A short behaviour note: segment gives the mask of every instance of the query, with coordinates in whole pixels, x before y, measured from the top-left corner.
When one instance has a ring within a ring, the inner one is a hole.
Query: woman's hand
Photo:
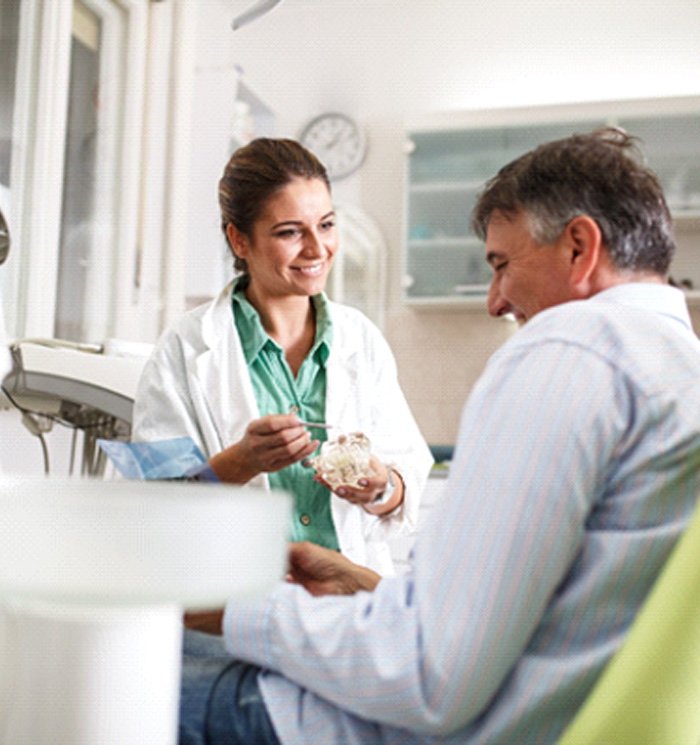
[[[314,479],[331,490],[339,497],[364,508],[372,514],[380,516],[390,513],[398,507],[403,500],[403,482],[395,471],[393,476],[397,482],[394,494],[388,502],[376,507],[372,507],[373,502],[384,493],[387,488],[390,468],[374,456],[370,456],[370,474],[365,478],[359,480],[359,486],[341,485],[334,489],[318,475]]]
[[[279,414],[266,416],[252,421],[248,426],[242,439],[209,459],[210,466],[219,479],[226,482],[244,484],[262,472],[274,472],[309,457],[319,446],[319,441],[312,439],[310,433],[300,422],[296,414]]]
[[[350,595],[362,590],[372,592],[382,577],[372,570],[354,563],[338,552],[309,542],[300,542],[290,544],[289,559],[288,581],[304,586],[307,591],[315,596],[328,595]]]

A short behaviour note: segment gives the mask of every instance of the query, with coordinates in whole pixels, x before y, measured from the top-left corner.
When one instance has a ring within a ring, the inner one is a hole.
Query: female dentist
[[[292,540],[309,541],[332,548],[386,576],[395,573],[387,539],[415,528],[420,496],[433,460],[399,387],[394,357],[379,330],[359,310],[330,301],[323,292],[339,244],[327,172],[314,155],[293,140],[260,138],[233,153],[218,186],[222,225],[238,275],[213,301],[191,311],[162,335],[143,373],[134,408],[133,440],[152,440],[189,435],[208,457],[211,466],[221,481],[285,489],[294,496]],[[327,431],[308,422],[332,424],[331,435],[362,431],[371,441],[373,472],[355,488],[344,484],[332,491],[303,463],[328,436]]]

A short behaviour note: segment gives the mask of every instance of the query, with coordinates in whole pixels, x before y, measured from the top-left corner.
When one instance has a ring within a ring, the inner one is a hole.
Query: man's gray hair
[[[506,165],[485,185],[472,214],[472,227],[476,235],[485,240],[489,221],[494,211],[513,216],[523,210],[529,218],[533,240],[541,244],[553,243],[573,217],[587,215],[596,221],[601,231],[604,243],[613,264],[618,270],[647,271],[664,276],[668,271],[675,248],[671,217],[658,178],[644,163],[634,137],[617,128],[604,128],[587,135],[576,135],[542,145]]]

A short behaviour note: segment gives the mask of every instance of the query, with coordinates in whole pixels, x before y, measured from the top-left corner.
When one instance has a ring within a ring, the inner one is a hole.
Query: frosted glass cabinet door
[[[488,279],[487,269],[481,257],[481,247],[469,230],[469,214],[487,172],[499,162],[499,152],[502,147],[500,132],[492,130],[456,130],[432,132],[411,132],[408,168],[406,250],[404,285],[407,299],[421,299],[435,297],[460,297],[466,295],[483,295],[483,289]]]
[[[670,208],[676,218],[700,213],[700,114],[684,114],[649,117],[621,117],[618,124],[627,131],[640,138],[640,144],[649,165],[659,175]]]

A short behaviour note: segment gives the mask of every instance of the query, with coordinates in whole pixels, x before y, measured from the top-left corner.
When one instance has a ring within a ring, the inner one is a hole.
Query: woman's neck
[[[312,299],[306,296],[292,296],[260,299],[249,286],[246,291],[246,297],[259,314],[264,329],[283,349],[288,363],[294,374],[296,375],[303,361],[313,345],[315,339],[316,327],[315,311]]]

